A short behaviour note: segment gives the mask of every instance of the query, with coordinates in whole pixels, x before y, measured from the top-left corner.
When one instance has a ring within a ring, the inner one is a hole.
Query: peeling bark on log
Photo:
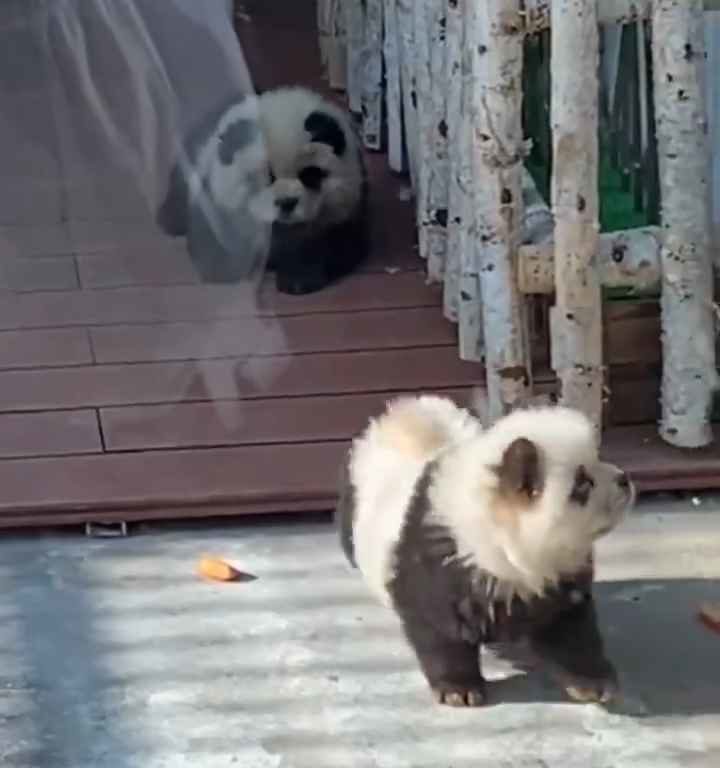
[[[359,116],[362,112],[363,64],[364,60],[365,10],[363,0],[342,0],[345,11],[345,24],[347,48],[347,90],[349,107],[351,112]]]
[[[483,320],[482,298],[479,277],[476,273],[468,271],[461,273],[459,281],[459,311],[458,316],[459,330],[459,356],[463,361],[485,363],[485,338]]]
[[[347,79],[347,49],[345,29],[345,18],[343,0],[330,0],[331,4],[330,22],[331,26],[331,39],[327,51],[327,74],[330,88],[337,91],[345,91]]]
[[[366,148],[377,151],[382,148],[382,124],[384,95],[383,82],[383,14],[384,0],[365,0],[365,42],[363,60],[362,92],[363,140]]]
[[[317,14],[317,20],[318,40],[320,52],[321,65],[324,75],[327,75],[327,67],[329,56],[329,50],[331,35],[331,28],[330,17],[332,0],[317,0],[316,10]]]
[[[416,196],[418,192],[418,174],[419,154],[418,141],[417,88],[415,66],[414,35],[414,16],[416,7],[413,0],[396,0],[397,20],[400,44],[401,93],[402,97],[404,138],[411,183]]]
[[[653,52],[656,118],[662,206],[663,245],[662,254],[663,284],[662,296],[663,360],[661,438],[674,445],[684,447],[699,447],[713,442],[710,415],[714,391],[717,385],[713,308],[713,288],[707,178],[709,162],[705,100],[705,48],[703,26],[703,3],[699,0],[656,0],[653,16]]]
[[[463,44],[461,54],[462,87],[461,92],[461,123],[456,158],[457,163],[458,189],[461,194],[460,225],[457,232],[459,263],[458,294],[458,321],[459,355],[462,360],[473,362],[485,362],[485,352],[482,301],[479,279],[479,257],[477,251],[473,156],[472,152],[473,110],[474,97],[477,87],[476,75],[474,67],[474,52],[473,40],[475,20],[475,3],[471,0],[463,0]]]
[[[345,89],[347,70],[347,63],[345,33],[345,21],[342,0],[318,0],[317,11],[319,42],[323,73],[332,89],[341,91]]]
[[[417,0],[414,11],[414,62],[418,143],[418,155],[416,205],[419,255],[426,261],[429,253],[428,220],[430,178],[432,162],[431,120],[432,108],[432,90],[430,52],[430,29],[433,0]]]
[[[463,181],[462,174],[463,163],[467,163],[469,158],[469,132],[465,123],[466,113],[463,107],[463,70],[464,18],[466,0],[447,0],[446,65],[448,84],[447,111],[448,137],[448,189],[447,246],[444,285],[444,297],[443,304],[445,317],[454,322],[458,321],[461,263],[463,218],[465,214],[466,197],[471,196],[467,183],[470,179]]]
[[[388,164],[392,171],[399,173],[406,171],[405,149],[403,132],[400,45],[397,12],[397,0],[384,0],[384,56],[385,66],[387,126],[387,144]]]
[[[472,150],[477,221],[476,240],[479,258],[485,346],[489,416],[494,421],[525,400],[531,387],[531,369],[523,299],[518,289],[517,258],[522,232],[522,185],[523,163],[526,147],[523,139],[521,113],[524,30],[521,23],[520,0],[486,0],[476,6],[474,32],[471,39],[477,81],[473,96],[473,145]]]
[[[552,366],[561,381],[561,403],[578,409],[591,418],[599,434],[601,428],[603,379],[601,291],[597,268],[599,244],[598,156],[599,38],[595,0],[553,0],[551,24],[551,58],[553,154],[554,162],[552,189],[555,224],[555,278],[556,302],[551,311],[551,347]]]
[[[596,0],[599,25],[607,25],[631,23],[641,19],[646,20],[650,19],[652,15],[653,0]],[[549,27],[551,22],[551,7],[554,0],[525,0],[525,12],[527,33],[532,34]],[[716,0],[704,0],[703,6],[706,11],[720,10],[720,2]]]
[[[660,249],[661,245],[661,231],[657,226],[604,234],[600,236],[599,259],[599,272],[602,286],[609,288],[623,288],[646,292],[660,290],[661,280]],[[541,245],[525,245],[520,249],[519,264],[519,290],[525,294],[552,294],[555,289],[554,243],[548,242]]]
[[[595,0],[597,6],[596,11],[599,24],[620,24],[633,22],[639,19],[645,19],[649,18],[653,0]],[[551,23],[551,11],[555,0],[525,0],[525,10],[527,21],[527,33],[533,33],[549,27]]]
[[[442,282],[444,278],[447,248],[448,189],[449,177],[447,106],[448,83],[446,73],[446,0],[425,0],[428,13],[430,68],[430,100],[428,112],[421,110],[428,123],[424,128],[429,146],[427,176],[427,205],[423,218],[426,227],[427,263],[427,274],[429,282]]]

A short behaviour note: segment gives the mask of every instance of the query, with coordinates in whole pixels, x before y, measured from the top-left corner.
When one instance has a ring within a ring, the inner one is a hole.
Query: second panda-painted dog
[[[352,272],[367,254],[367,177],[359,138],[349,116],[342,109],[314,91],[301,87],[284,87],[236,100],[208,119],[187,144],[186,170],[178,163],[173,170],[168,193],[158,213],[159,226],[170,235],[188,235],[194,200],[202,200],[240,223],[231,237],[242,238],[242,232],[262,234],[263,224],[270,229],[269,268],[275,271],[278,290],[295,295],[314,292]],[[203,277],[210,281],[231,280],[243,272],[221,255],[191,248],[191,254]],[[256,260],[257,243],[239,242],[237,259]]]
[[[635,490],[627,475],[615,466],[599,460],[591,423],[579,412],[557,406],[516,410],[485,431],[478,419],[441,396],[421,396],[397,399],[352,442],[336,513],[344,552],[361,573],[374,595],[395,611],[437,701],[452,706],[478,706],[486,699],[479,657],[481,644],[528,639],[537,656],[552,666],[572,699],[609,702],[617,688],[616,672],[605,654],[592,596],[593,542],[614,528],[634,501]]]

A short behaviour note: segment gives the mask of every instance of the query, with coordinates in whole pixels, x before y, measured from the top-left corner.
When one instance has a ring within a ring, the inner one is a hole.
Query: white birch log
[[[653,0],[594,0],[595,7],[599,24],[620,24],[632,22],[641,18],[645,19],[649,18]],[[533,33],[549,27],[551,23],[551,13],[554,0],[525,0],[525,10],[527,21],[527,33]]]
[[[462,62],[464,39],[464,16],[466,0],[447,0],[446,61],[448,85],[447,108],[448,140],[448,201],[447,244],[443,305],[445,317],[455,323],[458,319],[462,245],[461,244],[465,199],[469,192],[467,181],[463,185],[462,168],[469,155],[469,141],[462,141],[467,129],[463,122],[466,116],[463,107],[463,67]]]
[[[384,31],[385,95],[387,130],[387,147],[388,163],[391,170],[398,173],[405,172],[407,168],[405,157],[405,147],[403,130],[401,76],[400,40],[399,35],[397,9],[397,0],[385,0],[384,7]]]
[[[683,447],[698,447],[713,441],[710,418],[713,395],[717,382],[713,311],[713,288],[708,207],[708,179],[709,161],[705,99],[705,47],[703,29],[703,5],[701,0],[656,0],[653,16],[653,55],[656,116],[664,240],[662,254],[662,322],[663,360],[661,437],[669,443]]]
[[[661,231],[656,227],[647,227],[603,234],[600,236],[599,257],[600,280],[603,287],[627,289],[645,293],[659,290],[661,283],[661,263],[660,259]],[[519,260],[519,290],[525,294],[553,294],[555,287],[554,242],[547,242],[542,244],[523,245],[520,249]]]
[[[331,28],[330,17],[332,0],[317,0],[316,6],[318,38],[321,64],[323,75],[327,75],[327,69],[329,41],[331,36]]]
[[[417,0],[414,9],[414,45],[415,99],[417,119],[417,135],[418,141],[417,164],[416,217],[417,222],[419,255],[426,261],[428,254],[428,229],[427,212],[429,205],[429,181],[432,149],[430,125],[432,86],[431,82],[430,47],[430,10],[433,0]]]
[[[331,28],[331,37],[327,49],[327,60],[326,64],[328,81],[331,89],[338,91],[346,90],[347,74],[347,49],[345,29],[345,23],[344,0],[330,0],[331,4],[330,22]]]
[[[397,19],[400,47],[401,93],[402,98],[404,139],[412,188],[417,196],[418,186],[419,146],[414,42],[415,22],[414,24],[415,6],[414,0],[396,0]]]
[[[363,140],[366,148],[377,151],[381,149],[382,143],[383,104],[384,100],[383,77],[383,20],[384,0],[365,0],[365,42],[363,58],[362,91]]]
[[[345,25],[347,49],[347,92],[350,111],[359,116],[362,112],[362,96],[365,20],[365,13],[363,0],[343,0],[343,6],[345,10]]]
[[[475,59],[476,86],[473,96],[473,145],[472,150],[477,221],[476,237],[482,299],[489,418],[494,421],[526,399],[531,385],[531,371],[528,336],[522,297],[518,290],[517,258],[522,232],[522,172],[526,146],[523,139],[521,110],[524,31],[520,14],[521,0],[487,0],[476,5],[476,19],[471,44]]]
[[[654,0],[596,0],[597,6],[598,21],[600,25],[629,23],[641,19],[646,20],[651,18]],[[527,20],[527,33],[531,34],[550,26],[550,16],[553,0],[525,0],[525,13]],[[720,10],[720,0],[705,0],[702,4],[706,11],[715,11]]]
[[[459,146],[456,157],[459,164],[458,173],[458,185],[461,196],[460,225],[458,233],[458,247],[460,267],[458,290],[458,321],[459,355],[462,360],[484,363],[485,353],[482,300],[479,278],[479,256],[477,252],[475,194],[475,184],[472,149],[473,115],[474,96],[478,87],[475,68],[475,48],[473,44],[476,6],[473,0],[463,0],[463,44],[461,58],[462,86],[462,121],[460,127]]]
[[[443,281],[447,243],[448,193],[447,120],[447,78],[445,72],[446,0],[423,0],[416,9],[416,64],[418,76],[418,105],[420,148],[420,158],[418,200],[418,238],[421,257],[427,260],[427,275],[430,282]]]
[[[562,403],[585,413],[593,422],[599,434],[601,428],[603,379],[601,291],[597,267],[599,222],[598,164],[599,36],[595,0],[553,0],[551,25],[552,39],[551,79],[552,83],[553,179],[552,184],[555,225],[555,279],[556,301],[551,311],[551,348],[552,366],[560,379]]]
[[[427,212],[429,221],[428,264],[427,274],[430,281],[444,281],[447,251],[448,194],[449,176],[447,102],[448,82],[446,48],[447,0],[430,0],[429,6],[432,10],[430,36],[431,91],[430,138],[432,149],[428,196],[429,208]]]

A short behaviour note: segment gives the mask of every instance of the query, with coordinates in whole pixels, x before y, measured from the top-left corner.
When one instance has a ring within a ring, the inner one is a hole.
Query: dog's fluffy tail
[[[411,459],[421,461],[428,460],[448,445],[473,435],[480,428],[477,420],[466,411],[460,408],[450,399],[431,395],[423,395],[416,397],[403,397],[390,402],[387,407],[385,413],[373,422],[367,434],[368,441],[373,442],[378,446]]]

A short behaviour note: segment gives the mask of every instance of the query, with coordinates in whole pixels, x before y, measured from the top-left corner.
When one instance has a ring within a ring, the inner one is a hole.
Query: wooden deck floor
[[[62,222],[51,204],[33,219],[28,209],[0,222],[4,291],[0,300],[0,527],[72,523],[88,520],[128,520],[329,508],[332,502],[339,463],[349,437],[380,409],[390,393],[421,390],[442,391],[464,401],[483,371],[458,359],[455,328],[441,317],[441,287],[426,285],[415,253],[411,203],[401,200],[402,182],[389,176],[383,156],[370,156],[374,252],[362,272],[324,292],[300,299],[276,294],[271,283],[264,286],[257,312],[241,288],[199,285],[183,247],[130,224],[82,217]],[[293,80],[319,85],[312,2],[278,3],[259,4],[254,27],[241,29],[244,47],[260,87]],[[719,484],[720,451],[702,452],[692,458],[659,444],[652,428],[612,429],[607,440],[609,454],[631,468],[645,488],[707,487]],[[296,12],[280,15],[276,8],[292,5]]]

